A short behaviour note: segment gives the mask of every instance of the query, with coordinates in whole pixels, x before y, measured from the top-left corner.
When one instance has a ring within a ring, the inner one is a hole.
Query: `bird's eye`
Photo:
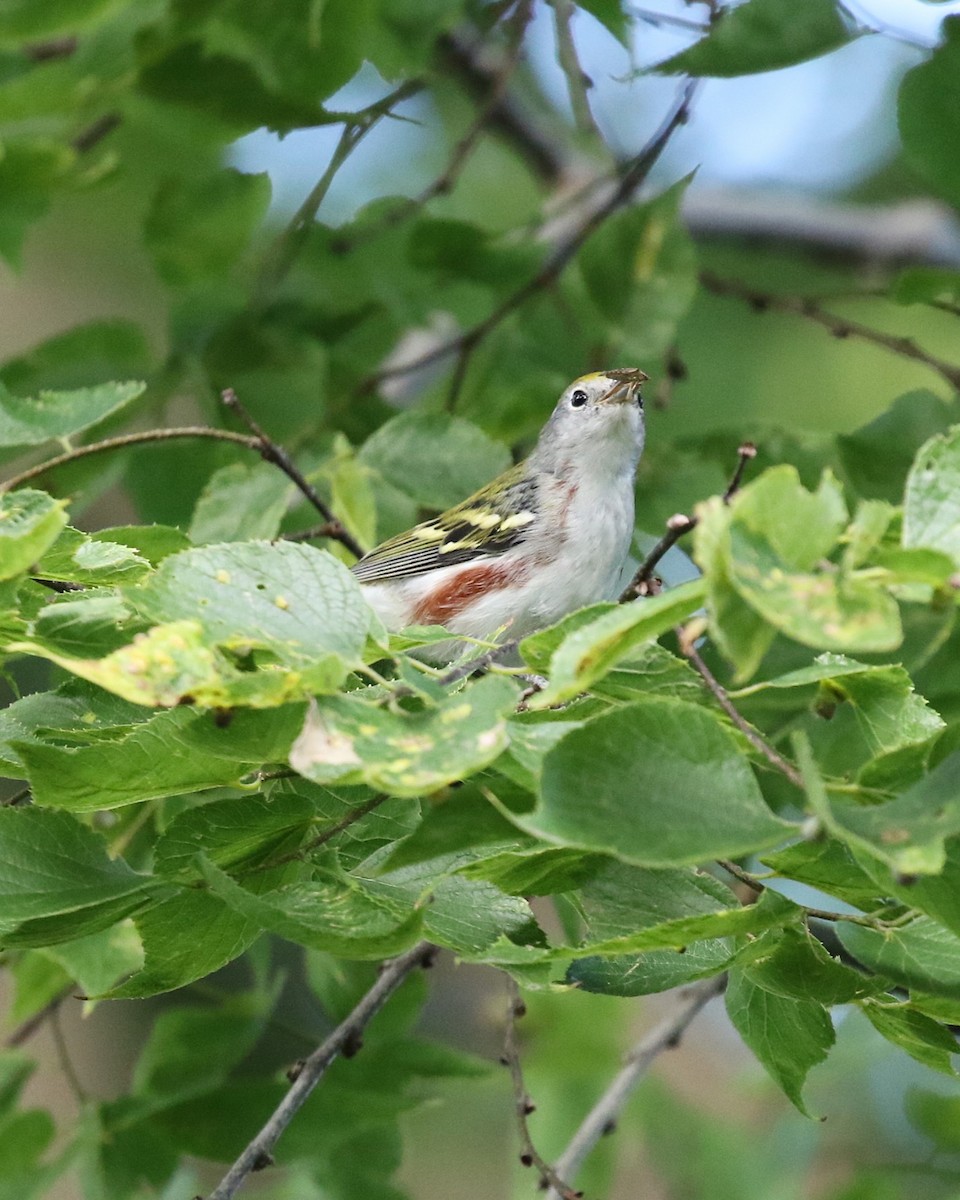
[[[571,397],[571,407],[577,408],[581,407],[587,403],[588,397],[587,393],[582,390],[576,390]]]

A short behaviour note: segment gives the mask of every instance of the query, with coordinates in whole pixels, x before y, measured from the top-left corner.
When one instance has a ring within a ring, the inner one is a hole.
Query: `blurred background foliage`
[[[865,495],[888,499],[920,442],[948,424],[956,386],[935,365],[956,355],[960,200],[960,17],[940,25],[959,5],[910,0],[764,3],[768,32],[718,34],[738,14],[678,0],[643,7],[614,0],[521,4],[448,0],[0,0],[0,380],[17,396],[129,377],[148,380],[144,395],[85,437],[194,420],[229,426],[217,394],[232,386],[256,418],[312,472],[354,534],[367,544],[456,499],[525,449],[569,379],[604,365],[641,365],[648,373],[648,447],[638,483],[639,528],[653,539],[667,517],[722,489],[739,440],[753,438],[761,466],[793,461],[809,486],[830,462]],[[934,1096],[950,1085],[896,1052],[858,1015],[840,1016],[837,1050],[811,1077],[810,1108],[829,1117],[821,1127],[794,1113],[712,1009],[644,1087],[591,1170],[590,1197],[878,1200],[960,1194],[960,1113]],[[441,967],[421,1028],[465,1051],[455,1070],[479,1079],[426,1085],[398,1074],[397,1109],[406,1146],[401,1174],[392,1113],[357,1115],[331,1156],[302,1176],[250,1186],[260,1196],[429,1197],[533,1195],[535,1183],[517,1162],[507,1082],[469,1054],[496,1058],[504,1001],[483,969]],[[309,510],[227,445],[183,442],[73,463],[46,482],[76,497],[72,519],[86,529],[135,521],[181,525],[202,542],[279,505],[286,531],[311,524]],[[667,1002],[536,995],[523,1034],[537,1138],[546,1157],[555,1154],[638,1030]],[[157,1001],[131,1012],[115,1001],[81,1022],[72,1009],[35,1036],[46,1060],[26,1092],[68,1124],[82,1094],[121,1096],[153,1015],[180,1011]],[[574,265],[456,353],[414,371],[397,370],[509,305],[675,105],[684,70],[707,75],[637,198],[588,239]],[[188,1166],[167,1182],[161,1149],[118,1139],[48,1195],[187,1197],[200,1185]],[[289,982],[257,1056],[270,1064],[302,1054],[330,1011],[331,966],[274,950]],[[257,985],[238,1002],[236,1057],[257,1040],[242,1022],[267,1021],[263,957],[192,991]],[[0,1161],[28,1171],[54,1130],[30,1111],[2,1118]],[[11,1029],[70,978],[52,953],[34,957],[12,996]],[[187,1009],[175,1036],[188,1070],[221,1069],[202,1010]],[[194,511],[215,470],[239,463],[234,499]],[[919,681],[944,716],[960,708],[960,677]],[[682,56],[719,16],[714,60]],[[387,1039],[418,1011],[414,994],[370,1040]],[[801,299],[840,318],[831,336]],[[447,412],[470,419],[486,438],[451,426]],[[881,337],[861,338],[842,322],[864,322]],[[18,449],[5,451],[10,472],[26,462]],[[708,281],[735,281],[746,300]],[[358,1154],[367,1170],[347,1177]]]

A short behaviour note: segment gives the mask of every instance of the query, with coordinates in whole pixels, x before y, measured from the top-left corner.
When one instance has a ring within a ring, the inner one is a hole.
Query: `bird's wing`
[[[499,555],[523,541],[536,514],[536,483],[525,476],[524,464],[518,464],[459,504],[440,515],[384,542],[361,559],[352,569],[361,583],[377,583],[419,576],[435,569]]]

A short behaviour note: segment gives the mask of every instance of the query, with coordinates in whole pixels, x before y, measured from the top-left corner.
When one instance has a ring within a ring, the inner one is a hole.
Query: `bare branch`
[[[732,722],[763,757],[799,789],[803,789],[803,781],[800,772],[773,747],[739,712],[729,697],[725,689],[714,676],[700,655],[692,641],[678,633],[678,638],[682,651],[700,675],[708,689]]]
[[[71,143],[74,150],[79,154],[87,153],[121,124],[120,113],[106,113],[74,137]]]
[[[14,1049],[19,1047],[31,1038],[37,1031],[54,1013],[59,1007],[72,993],[74,985],[69,984],[59,992],[45,1005],[37,1012],[19,1024],[4,1040],[4,1044],[7,1049]]]
[[[815,300],[799,296],[781,294],[759,290],[735,280],[720,277],[710,271],[701,271],[700,284],[716,295],[735,298],[750,304],[756,312],[778,311],[803,317],[816,323],[838,338],[854,337],[882,348],[901,357],[922,363],[938,374],[955,390],[960,390],[960,366],[949,363],[925,350],[911,338],[892,335],[850,319],[837,316],[827,311]]]
[[[791,197],[778,193],[721,188],[700,188],[686,191],[681,210],[688,229],[699,240],[715,238],[745,238],[755,242],[793,246],[855,262],[893,267],[914,263],[960,267],[960,221],[950,206],[927,198],[902,201],[892,205],[875,206]]]
[[[272,1151],[292,1119],[308,1098],[333,1062],[340,1056],[349,1057],[359,1049],[363,1032],[369,1022],[410,974],[419,968],[429,965],[437,949],[432,943],[421,941],[408,951],[385,963],[376,981],[351,1012],[295,1072],[288,1092],[262,1128],[246,1147],[211,1194],[207,1200],[231,1200],[250,1174],[272,1162]]]
[[[278,467],[296,486],[302,494],[324,518],[328,531],[327,536],[338,541],[359,559],[364,555],[363,547],[336,517],[331,508],[295,465],[285,450],[270,438],[240,402],[233,389],[227,388],[221,394],[222,402],[230,411],[234,412],[251,431],[256,448],[264,460]]]
[[[281,282],[291,268],[304,239],[312,226],[317,213],[339,169],[360,143],[382,118],[388,115],[396,105],[423,90],[424,84],[416,79],[404,83],[384,97],[345,119],[344,129],[328,166],[283,230],[278,235],[265,254],[256,287],[257,294],[261,296]]]
[[[697,518],[684,514],[675,514],[666,522],[666,532],[648,554],[619,598],[622,604],[640,597],[656,594],[660,586],[654,573],[657,566],[669,550],[685,535],[693,530],[698,522]],[[738,449],[738,461],[722,498],[727,505],[741,486],[746,464],[756,457],[757,449],[753,443],[745,442]]]
[[[574,6],[571,0],[549,0],[554,10],[558,60],[566,78],[569,98],[576,126],[581,133],[589,137],[604,141],[593,116],[588,99],[588,91],[594,84],[582,69],[572,31],[572,20]]]
[[[178,428],[147,430],[106,439],[73,449],[21,472],[0,483],[0,493],[10,491],[34,480],[51,471],[89,456],[117,449],[122,449],[137,445],[187,438],[209,439],[232,443],[257,452],[261,452],[261,445],[257,439],[231,431],[201,426],[188,426]]]
[[[471,354],[479,345],[503,320],[535,295],[552,286],[589,237],[611,216],[630,201],[657,161],[677,128],[687,121],[698,81],[690,80],[683,86],[674,104],[658,129],[639,153],[626,164],[615,187],[583,217],[569,235],[556,246],[539,271],[507,297],[484,319],[456,336],[440,343],[421,355],[381,369],[365,378],[358,386],[357,392],[361,394],[371,391],[386,379],[409,374],[451,355],[459,353]]]
[[[721,975],[692,984],[678,993],[675,1010],[641,1038],[629,1053],[623,1066],[600,1098],[584,1119],[565,1150],[555,1164],[555,1170],[564,1180],[575,1178],[584,1161],[603,1136],[612,1131],[627,1101],[656,1058],[665,1050],[676,1047],[689,1026],[704,1006],[725,988],[726,976]],[[547,1200],[564,1200],[564,1193],[552,1187],[546,1194]]]
[[[520,995],[517,983],[507,975],[509,999],[505,1028],[503,1055],[501,1061],[509,1069],[514,1092],[516,1119],[522,1147],[520,1161],[525,1166],[535,1166],[540,1174],[541,1187],[549,1187],[551,1194],[563,1200],[580,1200],[582,1193],[575,1191],[564,1182],[560,1175],[539,1153],[532,1139],[529,1127],[529,1115],[535,1110],[525,1086],[517,1041],[516,1023],[526,1012],[526,1007]]]

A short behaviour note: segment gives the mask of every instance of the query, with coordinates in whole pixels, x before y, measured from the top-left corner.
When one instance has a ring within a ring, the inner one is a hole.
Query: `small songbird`
[[[459,504],[376,547],[352,568],[369,603],[392,632],[413,625],[441,625],[460,637],[490,640],[502,629],[504,638],[522,637],[557,621],[573,610],[617,595],[634,528],[634,476],[644,442],[644,417],[640,386],[648,377],[638,368],[627,368],[587,374],[565,389],[530,455]],[[451,639],[425,652],[432,659],[450,659],[463,648]]]

